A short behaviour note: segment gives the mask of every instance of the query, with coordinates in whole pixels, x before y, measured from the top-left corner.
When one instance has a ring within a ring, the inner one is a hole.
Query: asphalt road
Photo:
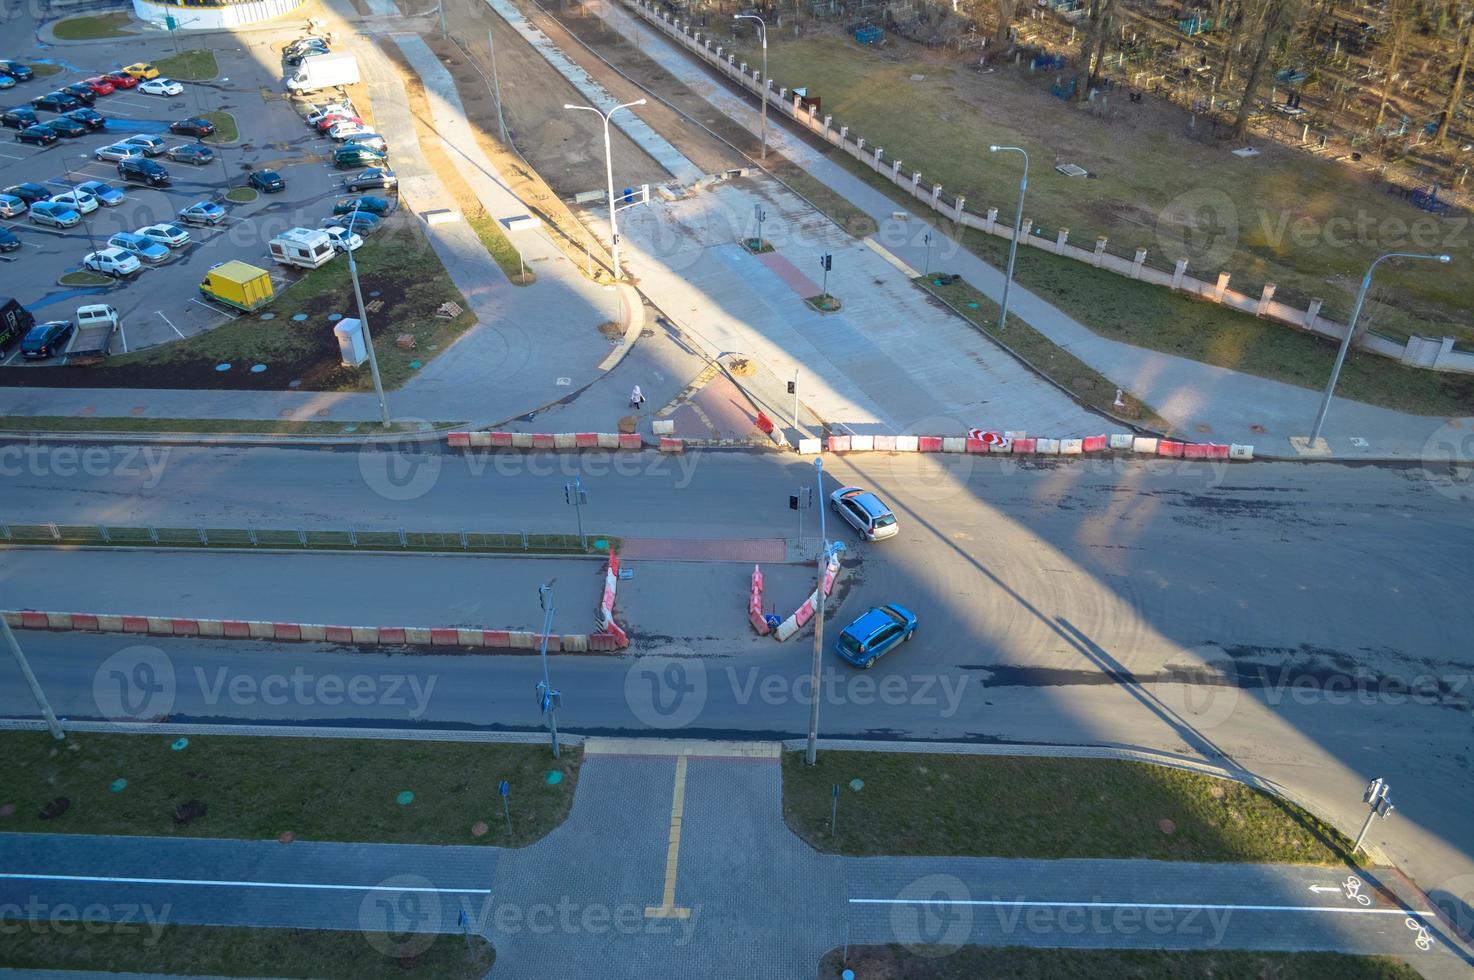
[[[875,601],[904,601],[922,624],[914,641],[861,676],[830,657],[822,694],[826,734],[1134,745],[1227,759],[1283,786],[1353,833],[1361,823],[1360,789],[1372,775],[1391,780],[1399,809],[1370,836],[1432,892],[1474,892],[1467,820],[1474,802],[1470,781],[1468,551],[1471,527],[1468,485],[1413,469],[1263,464],[1248,466],[868,456],[826,460],[826,487],[840,480],[875,487],[898,511],[902,535],[875,547],[851,538],[830,630]],[[0,457],[0,478],[10,520],[231,525],[571,530],[561,484],[577,472],[589,490],[588,528],[637,538],[796,538],[788,494],[814,477],[811,463],[763,454],[463,457],[430,450],[391,455],[321,450],[172,450],[151,460],[119,450],[69,459],[53,451]],[[800,735],[806,722],[808,639],[778,645],[743,632],[745,564],[644,562],[623,589],[636,646],[624,659],[555,658],[553,672],[565,695],[564,728],[574,731]],[[530,691],[537,665],[526,657],[401,657],[313,648],[150,641],[176,681],[167,712],[176,717],[537,727]],[[113,637],[63,637],[24,634],[60,712],[76,716],[115,713],[134,661],[104,663],[130,644]],[[334,604],[360,602],[367,617],[384,605],[380,559],[359,558],[332,565],[289,559],[290,573],[235,579],[246,599],[338,589]],[[154,559],[154,579],[128,575],[138,593],[176,594],[191,565]],[[792,607],[806,586],[805,570],[785,568],[772,605]],[[360,686],[356,701],[311,678],[405,675]],[[6,684],[0,714],[30,714],[22,687]],[[0,555],[6,576],[24,581],[30,552]]]

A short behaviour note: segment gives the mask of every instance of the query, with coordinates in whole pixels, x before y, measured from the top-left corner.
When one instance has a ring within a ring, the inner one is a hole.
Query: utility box
[[[339,344],[342,364],[346,367],[360,367],[368,358],[361,322],[358,318],[339,320],[333,330]]]

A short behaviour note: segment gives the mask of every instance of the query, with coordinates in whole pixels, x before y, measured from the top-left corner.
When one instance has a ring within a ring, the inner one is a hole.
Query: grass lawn
[[[218,66],[213,52],[206,50],[189,50],[176,55],[172,55],[157,59],[154,63],[162,75],[181,81],[201,81],[215,78],[218,74]]]
[[[199,114],[204,118],[210,121],[215,127],[215,132],[209,136],[204,138],[204,142],[220,144],[225,144],[234,142],[240,137],[235,119],[231,113],[223,111],[206,111]]]
[[[270,840],[290,830],[298,840],[435,844],[486,844],[521,847],[541,838],[567,818],[581,763],[581,750],[569,746],[556,761],[544,745],[213,736],[189,736],[187,749],[172,750],[173,735],[72,733],[60,744],[44,732],[0,732],[0,802],[17,804],[15,814],[0,819],[0,831]],[[513,833],[509,838],[497,787],[502,778],[509,782]],[[195,799],[205,805],[205,814],[182,824],[176,818],[176,808]],[[67,811],[46,821],[39,816],[44,806],[61,796],[71,800]],[[544,777],[553,770],[563,773],[561,782],[549,786]],[[473,836],[472,827],[480,820],[488,825],[484,837]],[[408,806],[396,802],[402,790],[415,794]],[[128,783],[119,793],[109,789],[120,777]]]
[[[480,215],[466,219],[488,252],[513,284],[518,285],[528,285],[536,280],[536,275],[527,269],[519,257],[519,252],[507,237],[496,219],[488,215]]]
[[[248,203],[255,200],[259,196],[257,191],[251,186],[232,188],[225,196],[227,200],[237,203]]]
[[[1189,268],[1205,279],[1229,270],[1235,287],[1256,295],[1264,282],[1276,282],[1280,299],[1302,305],[1311,297],[1325,298],[1327,315],[1345,319],[1366,266],[1382,251],[1469,252],[1471,232],[1464,217],[1434,217],[1384,192],[1380,181],[1366,173],[1264,140],[1253,141],[1263,155],[1244,161],[1227,152],[1234,147],[1185,136],[1187,117],[1152,106],[1120,106],[1118,119],[1108,123],[1048,95],[1055,74],[1008,67],[989,75],[977,75],[965,62],[891,36],[881,51],[863,48],[838,33],[795,40],[779,32],[770,37],[769,68],[777,86],[808,86],[839,125],[922,173],[925,184],[941,183],[948,194],[962,194],[975,214],[993,206],[1011,216],[1022,163],[1015,154],[990,155],[990,143],[1026,148],[1033,162],[1026,215],[1053,238],[1055,229],[1068,227],[1077,242],[1104,235],[1125,255],[1142,246],[1167,265],[1181,256],[1205,258]],[[1474,263],[1462,260],[1443,270],[1416,265],[1380,271],[1366,312],[1377,331],[1398,339],[1410,333],[1474,340],[1467,299],[1474,291]],[[1084,166],[1095,179],[1069,178],[1053,172],[1055,162]],[[738,59],[757,64],[761,52],[742,50]]]
[[[309,435],[373,435],[387,431],[379,424],[370,422],[336,422],[317,420],[164,419],[158,418],[122,417],[9,416],[0,416],[0,432],[116,432]],[[388,431],[397,432],[425,431],[420,423],[394,422]],[[452,428],[461,423],[442,422],[434,424],[434,428]]]
[[[1348,862],[1350,842],[1329,826],[1287,803],[1239,784],[1170,768],[1124,761],[828,751],[820,753],[817,766],[806,767],[799,752],[784,755],[784,812],[790,828],[821,851],[854,855],[922,855],[1054,858],[1141,858],[1163,860],[1330,864]],[[830,835],[831,786],[841,785],[837,835]],[[858,777],[864,786],[856,792],[849,784]]]
[[[912,280],[921,288],[936,297],[989,336],[999,340],[1045,375],[1093,408],[1136,422],[1158,431],[1168,431],[1172,427],[1151,408],[1129,393],[1123,392],[1123,408],[1115,405],[1116,384],[1054,343],[1015,315],[1010,314],[1006,331],[998,331],[999,305],[962,280],[949,284],[941,284],[931,275]]]
[[[27,62],[28,66],[32,68],[35,78],[42,78],[61,73],[62,69],[60,65],[51,63],[35,62]]]
[[[831,951],[821,961],[818,980],[837,980],[845,966],[865,980],[1100,980],[1416,980],[1421,975],[1409,965],[1390,957],[1352,955],[1336,953],[1296,953],[1229,951],[1103,950],[965,946],[946,953],[935,947],[912,951],[899,945],[849,947],[849,959],[843,963],[840,950]]]
[[[81,270],[73,272],[65,273],[57,280],[59,285],[78,286],[107,286],[112,284],[114,280],[108,276],[86,270]]]
[[[343,368],[328,314],[354,315],[355,303],[346,258],[340,256],[284,290],[270,307],[187,339],[109,358],[106,362],[73,375],[90,386],[155,386],[166,377],[174,387],[200,388],[225,387],[283,389],[295,378],[301,390],[371,391],[372,384],[368,368]],[[386,388],[397,388],[410,378],[419,365],[435,356],[475,321],[461,295],[411,216],[400,214],[387,219],[385,227],[368,238],[355,255],[381,375]],[[234,370],[226,380],[213,367],[222,361],[238,365],[265,363],[269,370],[256,375]],[[458,303],[463,311],[451,320],[435,316],[436,309],[444,302]],[[396,345],[398,334],[413,334],[417,345],[410,350]],[[259,318],[264,311],[276,314],[270,321]],[[16,368],[4,380],[16,384]],[[308,316],[303,322],[291,319],[300,312]]]
[[[298,929],[261,929],[165,924],[156,932],[151,929],[98,931],[6,930],[6,946],[0,953],[0,965],[21,968],[203,976],[258,977],[267,963],[272,976],[288,978],[351,977],[367,980],[403,978],[470,980],[484,976],[496,958],[492,946],[480,937],[414,935],[405,949],[413,955],[389,955],[405,937],[379,933]]]
[[[135,35],[136,31],[130,29],[133,25],[132,15],[125,13],[108,13],[104,14],[72,17],[61,20],[54,25],[53,30],[55,37],[62,40],[85,40]]]

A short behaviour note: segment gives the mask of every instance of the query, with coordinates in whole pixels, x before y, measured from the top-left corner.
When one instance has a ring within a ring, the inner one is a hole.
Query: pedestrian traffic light
[[[789,505],[790,509],[795,511],[799,509],[799,497],[796,495],[789,495]]]
[[[796,382],[790,380],[787,384],[787,394],[796,394]]]
[[[821,256],[821,266],[822,270],[827,272],[832,270],[832,254],[827,253]]]

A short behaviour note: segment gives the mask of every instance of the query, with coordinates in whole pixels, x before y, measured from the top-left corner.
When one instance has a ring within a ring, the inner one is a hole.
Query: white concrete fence
[[[919,201],[954,222],[1009,240],[1015,231],[998,219],[999,209],[990,207],[982,216],[966,209],[964,197],[947,198],[941,184],[924,182],[921,172],[904,169],[904,153],[869,145],[864,137],[850,135],[849,127],[836,124],[833,117],[803,106],[801,97],[775,84],[706,35],[644,0],[622,0],[631,10],[757,96],[760,90],[773,108],[863,163]],[[1147,265],[1148,250],[1138,248],[1131,260],[1108,252],[1108,238],[1097,237],[1089,248],[1069,243],[1069,231],[1061,228],[1053,238],[1035,234],[1032,222],[1026,218],[1020,225],[1020,243],[1120,274],[1129,278],[1158,285],[1249,314],[1338,340],[1344,336],[1347,325],[1320,315],[1322,301],[1314,298],[1304,310],[1274,299],[1276,284],[1266,283],[1257,296],[1230,289],[1231,273],[1221,272],[1210,282],[1187,274],[1188,260],[1178,259],[1171,273]],[[1453,350],[1454,338],[1412,336],[1403,344],[1367,331],[1357,342],[1365,349],[1411,366],[1445,372],[1474,373],[1474,353]]]

